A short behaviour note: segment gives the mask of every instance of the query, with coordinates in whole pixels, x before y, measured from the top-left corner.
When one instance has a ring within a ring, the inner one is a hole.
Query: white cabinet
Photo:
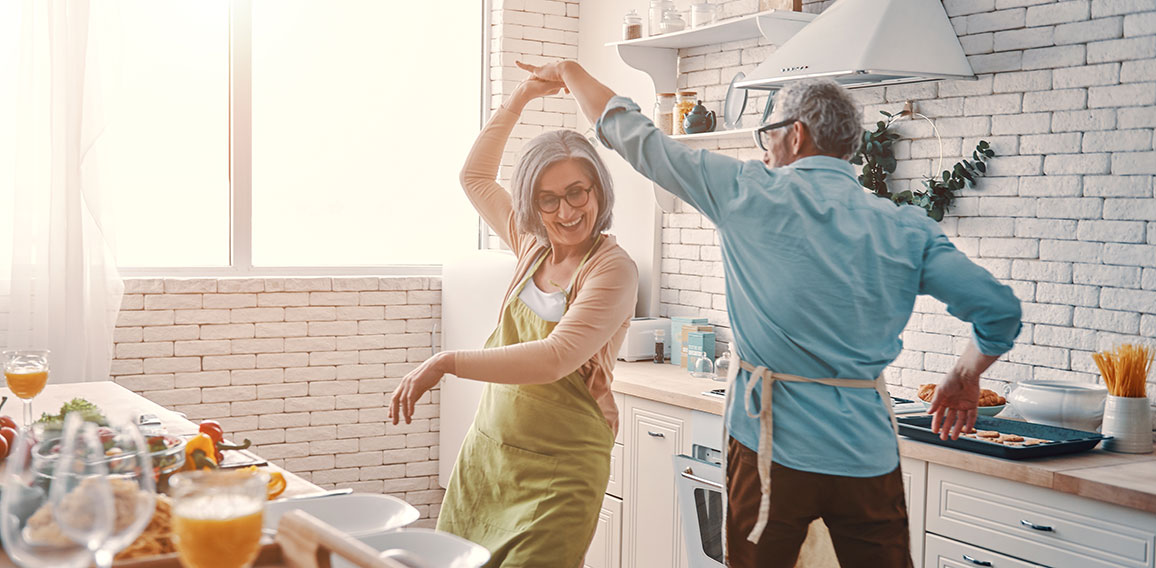
[[[961,542],[978,544],[986,549],[1030,562],[1057,568],[1152,568],[1156,562],[1156,515],[1105,503],[1048,489],[930,463],[928,470],[928,485],[926,531]]]
[[[928,534],[926,540],[926,557],[923,567],[928,568],[974,568],[978,567],[997,568],[1041,568],[1040,565],[1022,561],[978,547],[962,543],[932,534]]]
[[[909,519],[910,540],[910,550],[914,566],[918,568],[923,565],[924,529],[927,463],[923,461],[905,457],[901,457],[900,462]]]
[[[622,500],[606,494],[601,508],[595,534],[583,564],[584,568],[620,568],[621,562],[622,506]]]
[[[634,397],[627,397],[623,414],[625,430],[623,507],[623,567],[628,568],[686,568],[685,546],[673,468],[673,455],[690,452],[690,410]]]

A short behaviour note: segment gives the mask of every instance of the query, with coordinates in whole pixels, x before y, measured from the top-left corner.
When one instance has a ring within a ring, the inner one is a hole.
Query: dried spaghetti
[[[1119,345],[1115,350],[1092,354],[1093,358],[1100,370],[1109,394],[1116,396],[1134,398],[1146,397],[1146,384],[1148,374],[1153,362],[1153,352],[1149,347],[1129,344]]]

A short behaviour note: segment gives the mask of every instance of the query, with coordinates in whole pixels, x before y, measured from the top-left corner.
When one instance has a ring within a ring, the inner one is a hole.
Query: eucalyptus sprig
[[[929,217],[940,222],[956,197],[955,192],[976,185],[976,178],[987,172],[986,160],[996,155],[986,140],[980,140],[972,153],[972,160],[964,159],[954,165],[951,170],[944,170],[939,177],[930,177],[922,181],[927,190],[906,190],[896,193],[890,193],[885,178],[896,169],[896,162],[891,146],[900,136],[889,131],[891,124],[899,117],[885,111],[879,111],[889,120],[877,122],[875,131],[863,131],[863,143],[859,153],[852,159],[852,163],[864,166],[859,180],[862,185],[880,197],[887,198],[897,204],[910,204],[925,208]]]

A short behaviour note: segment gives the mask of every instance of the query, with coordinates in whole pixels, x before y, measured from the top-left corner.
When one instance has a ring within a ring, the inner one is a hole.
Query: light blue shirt
[[[597,125],[598,137],[644,175],[697,209],[718,227],[725,273],[727,308],[740,357],[753,365],[808,378],[844,378],[872,380],[902,352],[901,334],[912,312],[917,294],[928,294],[946,303],[949,314],[973,324],[973,337],[982,353],[996,356],[1010,350],[1021,326],[1019,302],[1011,290],[956,249],[922,208],[896,205],[864,191],[847,161],[824,156],[807,157],[780,168],[690,148],[662,134],[629,98],[612,98]],[[897,443],[884,402],[874,389],[840,389],[819,384],[774,382],[773,461],[798,470],[843,476],[868,477],[889,473],[898,466]],[[732,437],[753,450],[758,449],[759,421],[746,415],[743,395],[750,374],[740,373],[725,419]],[[760,389],[756,388],[751,410],[758,410]]]

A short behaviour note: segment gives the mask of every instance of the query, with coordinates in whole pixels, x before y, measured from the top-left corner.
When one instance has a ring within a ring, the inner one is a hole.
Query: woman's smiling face
[[[534,197],[540,218],[552,247],[557,248],[573,247],[586,245],[593,236],[593,231],[599,212],[598,188],[577,159],[567,159],[552,164],[543,170]],[[551,206],[556,202],[558,208],[551,212],[543,211],[541,205],[544,200]],[[570,201],[580,201],[582,193],[586,199],[584,204],[578,207],[571,205]],[[565,198],[569,192],[571,199]]]

